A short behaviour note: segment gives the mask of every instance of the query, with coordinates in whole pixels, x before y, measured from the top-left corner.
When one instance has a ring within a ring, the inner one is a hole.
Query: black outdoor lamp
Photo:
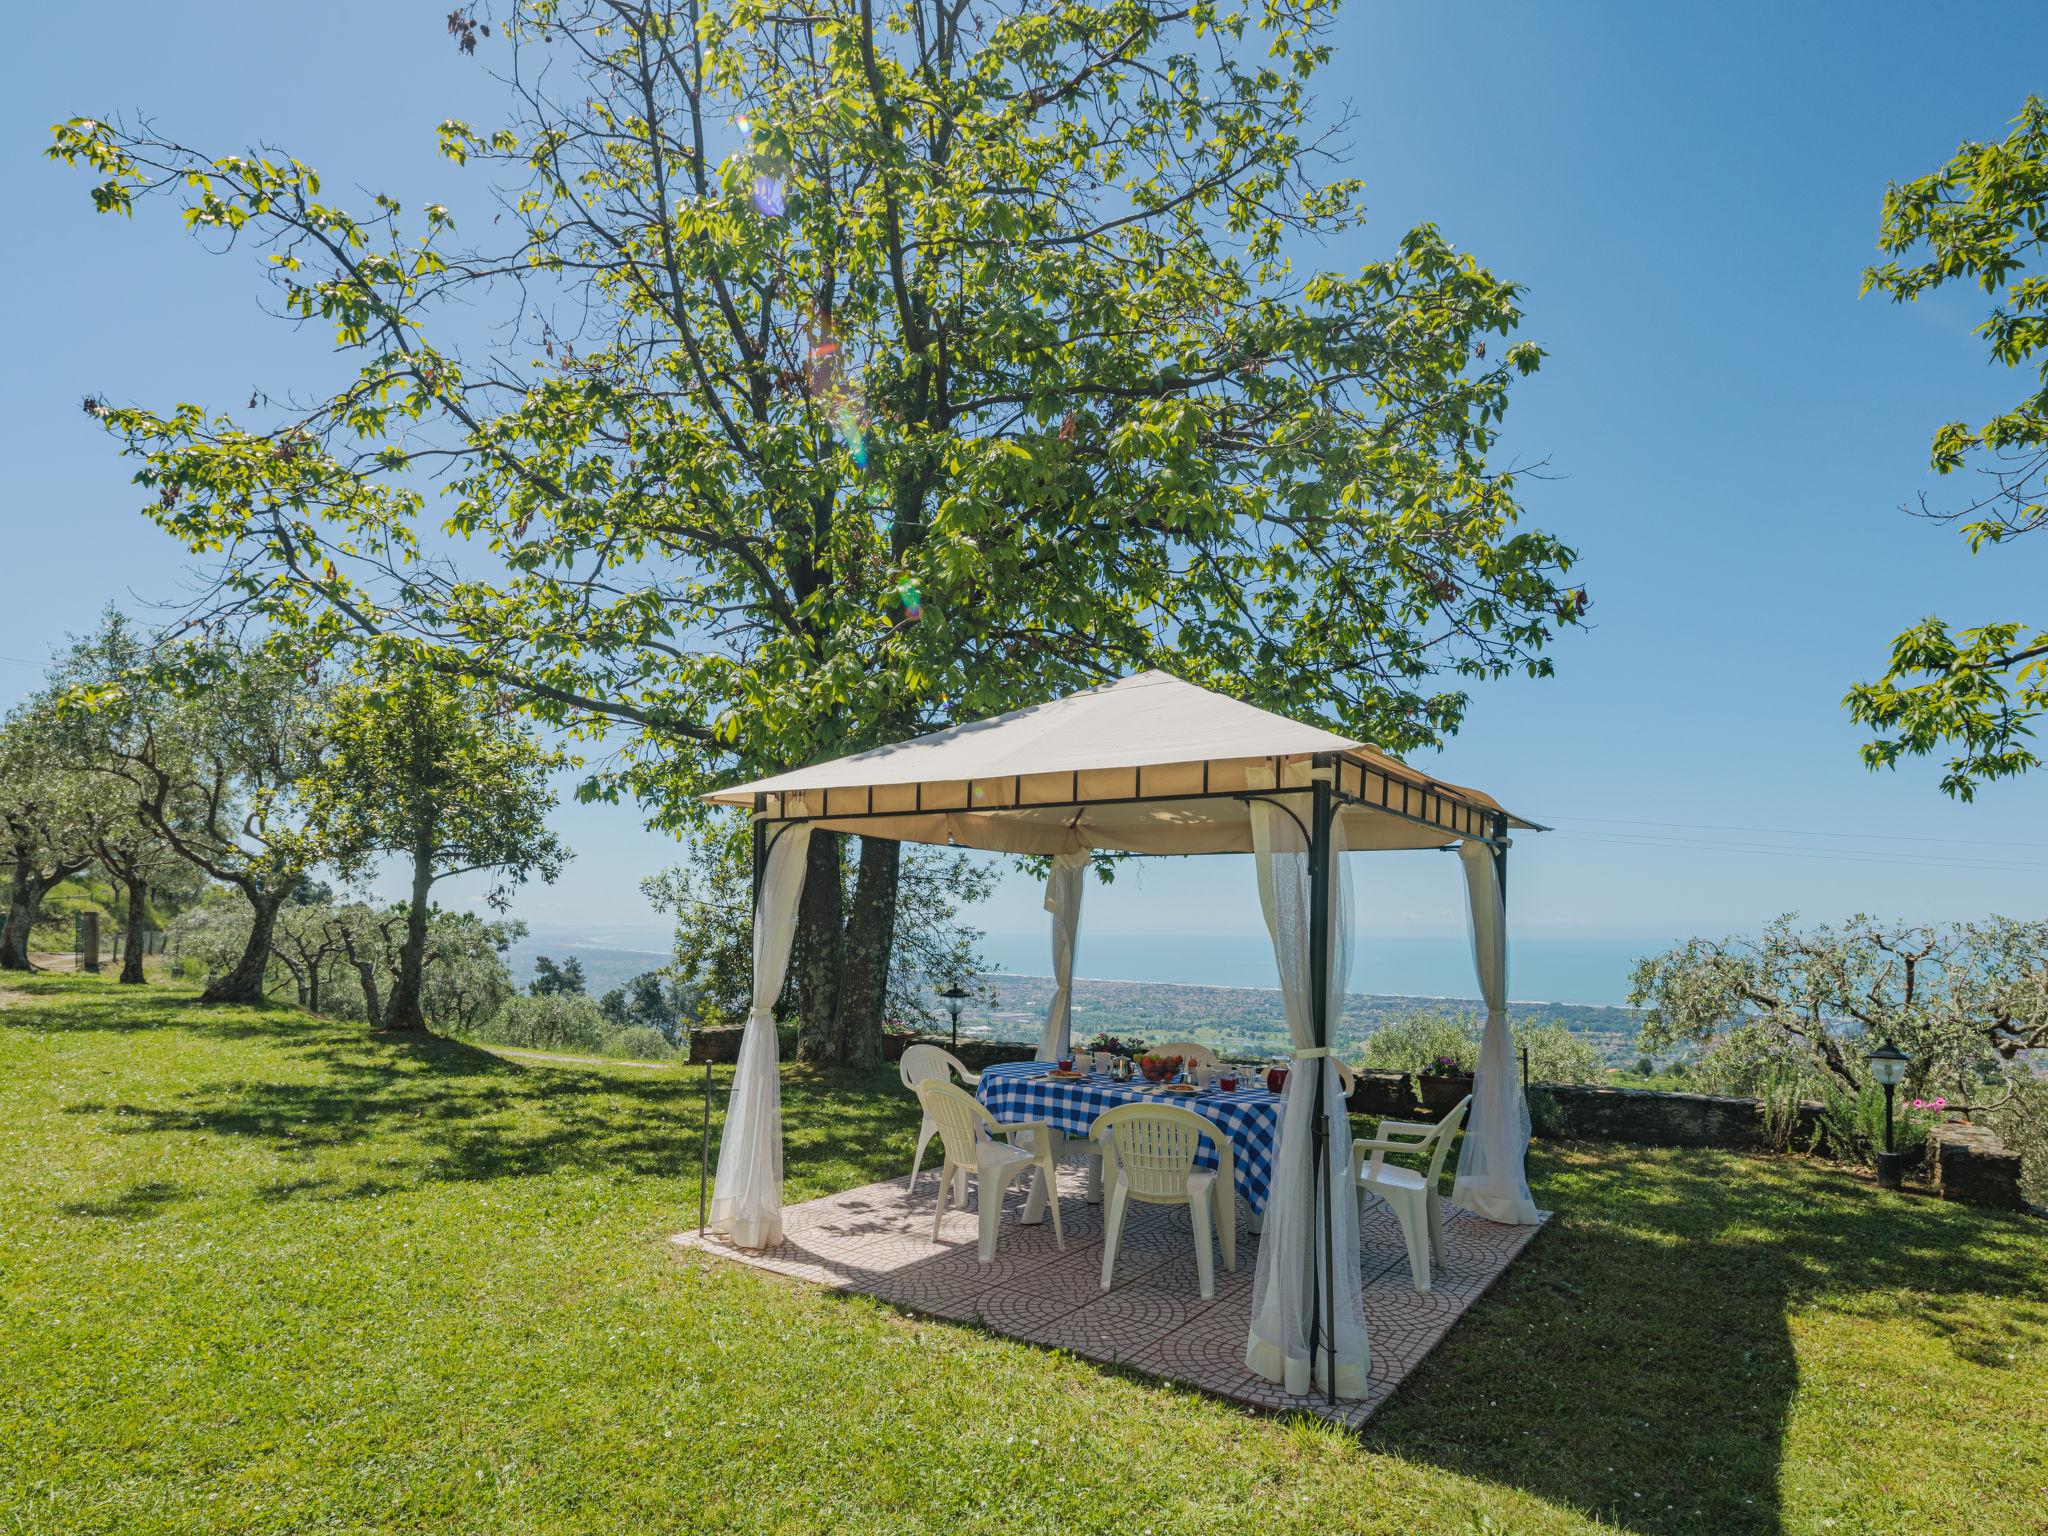
[[[1903,1186],[1905,1156],[1894,1149],[1894,1091],[1904,1079],[1910,1058],[1888,1039],[1867,1056],[1866,1061],[1873,1079],[1883,1087],[1885,1095],[1885,1146],[1877,1157],[1877,1178],[1880,1188],[1899,1189]]]
[[[945,1000],[951,1017],[952,1027],[952,1048],[957,1053],[959,1020],[962,1004],[973,995],[955,981],[937,994]]]

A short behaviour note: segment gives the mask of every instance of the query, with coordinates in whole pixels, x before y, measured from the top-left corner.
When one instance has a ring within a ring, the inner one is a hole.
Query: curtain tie
[[[1292,1054],[1293,1059],[1298,1061],[1329,1057],[1333,1055],[1333,1048],[1329,1046],[1318,1046],[1320,1047],[1301,1048],[1294,1050]]]

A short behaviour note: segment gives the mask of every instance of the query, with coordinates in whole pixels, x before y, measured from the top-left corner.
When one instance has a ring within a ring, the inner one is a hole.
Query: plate
[[[1205,1091],[1196,1085],[1178,1084],[1169,1084],[1163,1086],[1163,1091],[1170,1093],[1182,1095],[1195,1095]]]
[[[1091,1074],[1077,1071],[1064,1072],[1054,1069],[1042,1074],[1047,1078],[1072,1081],[1082,1080]]]

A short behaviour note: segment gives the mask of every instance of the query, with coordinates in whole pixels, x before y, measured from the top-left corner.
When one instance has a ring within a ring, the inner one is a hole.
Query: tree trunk
[[[0,970],[25,971],[31,969],[28,957],[29,936],[47,886],[40,881],[38,869],[28,860],[16,860],[5,924],[0,927]]]
[[[384,1029],[424,1031],[427,1027],[421,1005],[422,988],[436,833],[432,817],[428,819],[413,847],[413,873],[403,942],[400,947],[397,978],[385,1006]]]
[[[146,881],[138,874],[132,874],[124,882],[127,902],[123,961],[119,978],[121,984],[141,984],[145,982],[143,959],[147,888]]]
[[[839,1058],[848,1065],[868,1066],[880,1060],[899,881],[901,843],[863,836],[851,911],[848,916],[837,1001]]]
[[[291,886],[283,883],[278,893],[259,896],[245,892],[252,906],[252,929],[243,953],[232,970],[208,985],[201,995],[201,1003],[242,1003],[260,1006],[267,1001],[266,980],[277,914]]]
[[[374,958],[366,960],[357,957],[352,945],[349,951],[350,963],[357,972],[364,998],[369,1026],[374,1029],[383,1029],[384,1010],[379,997],[377,978],[377,968]]]
[[[42,901],[51,889],[86,868],[89,860],[62,861],[47,871],[33,860],[17,856],[7,918],[0,926],[0,970],[32,970],[29,954],[33,926],[40,913]]]
[[[836,1011],[844,937],[843,840],[839,833],[817,829],[811,834],[793,958],[798,1012],[797,1060],[812,1064],[830,1064],[838,1059],[839,1044]]]

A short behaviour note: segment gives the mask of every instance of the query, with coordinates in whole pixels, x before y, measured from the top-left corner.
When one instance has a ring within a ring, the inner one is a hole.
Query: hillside
[[[1227,1054],[1252,1057],[1279,1054],[1288,1048],[1282,997],[1277,990],[1077,978],[1073,1003],[1073,1026],[1077,1039],[1100,1032],[1154,1040],[1185,1038],[1208,1044]],[[971,1028],[997,1040],[1036,1040],[1051,998],[1051,978],[1002,973],[978,978],[997,993],[994,1007],[972,1007],[962,1015],[963,1034]],[[1555,1021],[1584,1036],[1606,1058],[1619,1059],[1630,1053],[1639,1027],[1633,1010],[1595,1005],[1518,1002],[1510,1005],[1510,1016],[1516,1023]],[[1479,1006],[1475,1000],[1372,994],[1348,995],[1338,1043],[1356,1045],[1387,1019],[1418,1011],[1474,1012]]]

